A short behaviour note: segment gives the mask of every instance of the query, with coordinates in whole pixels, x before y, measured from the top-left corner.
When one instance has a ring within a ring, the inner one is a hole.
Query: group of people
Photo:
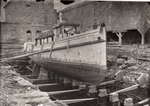
[[[27,37],[25,44],[24,42],[24,47],[23,51],[25,52],[26,50],[26,52],[33,51],[34,44],[35,45],[37,45],[39,39],[40,41],[40,45],[42,42],[42,40],[40,39],[44,38],[48,39],[48,37],[51,37],[52,42],[54,40],[53,36],[54,38],[54,35],[52,31],[48,30],[43,31],[37,30],[35,35],[36,35],[34,40],[32,40],[32,36],[31,31],[27,31],[26,33],[26,37]]]

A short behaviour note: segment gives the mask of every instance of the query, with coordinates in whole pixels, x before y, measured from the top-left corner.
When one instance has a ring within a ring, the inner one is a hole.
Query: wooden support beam
[[[141,105],[146,103],[150,101],[150,98],[147,98],[143,100],[135,104],[140,105]]]
[[[37,76],[38,77],[40,73],[40,68],[42,67],[36,64],[34,64],[33,69],[32,76]]]
[[[145,35],[144,34],[140,34],[142,35],[141,41],[141,45],[144,45],[145,43]]]
[[[135,85],[122,89],[111,93],[111,94],[116,93],[121,93],[133,90],[137,89],[140,85],[139,84],[135,84]]]
[[[82,99],[75,99],[63,100],[58,100],[64,103],[69,104],[81,102],[94,100],[97,98],[84,98]]]
[[[2,58],[0,61],[1,63],[6,62],[17,59],[22,59],[22,58],[34,55],[43,53],[48,52],[51,50],[49,49],[45,49],[47,50],[38,51],[27,53],[16,56],[8,58]]]
[[[72,89],[74,90],[68,90],[58,91],[46,92],[50,95],[59,94],[65,93],[69,93],[79,91],[82,89]]]
[[[98,106],[109,106],[109,102],[108,101],[109,97],[107,91],[107,89],[98,89]]]
[[[28,66],[25,67],[30,71],[33,72],[33,69],[32,69]]]
[[[118,95],[119,93],[123,93],[129,91],[137,89],[140,85],[139,84],[135,84],[135,85],[129,87],[116,91],[109,94],[111,99],[110,99],[112,103],[112,106],[120,106],[119,98]],[[131,105],[132,105],[132,104],[131,103]]]
[[[110,96],[111,105],[114,106],[120,106],[119,97],[118,93],[111,93]]]
[[[48,79],[34,79],[36,80],[32,80],[32,83],[36,85],[39,84],[51,83],[55,83],[55,82]]]
[[[100,83],[98,86],[105,86],[106,85],[115,83],[116,80],[110,80],[112,81],[108,81]]]
[[[57,83],[51,83],[47,84],[37,84],[36,86],[40,87],[47,86],[54,86],[59,84]]]

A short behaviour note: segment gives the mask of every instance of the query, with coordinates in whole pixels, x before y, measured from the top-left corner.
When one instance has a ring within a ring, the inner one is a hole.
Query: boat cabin
[[[53,28],[53,32],[49,30],[48,30],[41,32],[37,38],[35,38],[35,45],[39,45],[39,44],[41,45],[47,43],[51,43],[49,42],[60,40],[66,38],[70,36],[74,36],[72,35],[80,33],[79,28],[79,24],[70,23],[62,22],[63,23],[56,24]]]
[[[35,45],[41,44],[40,45],[47,43],[48,43],[54,40],[54,36],[53,32],[49,30],[44,30],[46,31],[42,31],[42,32],[38,34],[40,35],[36,38],[35,39]]]
[[[54,38],[56,40],[58,40],[69,37],[70,36],[74,36],[72,35],[80,33],[79,28],[80,25],[78,24],[72,23],[62,22],[58,24],[57,24],[53,27],[54,35],[55,35]]]

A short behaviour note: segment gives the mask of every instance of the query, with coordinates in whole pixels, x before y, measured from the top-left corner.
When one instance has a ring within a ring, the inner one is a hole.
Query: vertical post
[[[102,69],[105,70],[107,69],[107,61],[106,56],[107,58],[106,53],[107,55],[106,50],[106,30],[104,22],[103,25],[102,23],[100,27],[99,25],[99,34],[100,38],[104,40],[105,41],[101,43],[102,47],[101,49],[100,47],[101,51],[103,51],[101,54],[101,62],[100,60],[102,67],[103,65]]]
[[[34,70],[36,70],[36,64],[33,64],[32,71],[33,69],[32,74],[33,76]]]
[[[145,43],[145,37],[143,33],[141,36],[142,37],[141,40],[141,45],[144,45]]]
[[[40,72],[40,66],[36,64],[34,64],[32,75],[32,76],[37,77],[39,76]]]
[[[110,100],[112,105],[110,106],[120,106],[119,97],[118,93],[111,93],[110,96]]]
[[[38,39],[40,40],[40,45],[42,45],[42,39]]]
[[[37,38],[35,38],[35,46],[37,46],[38,42]]]
[[[96,96],[97,90],[96,86],[95,85],[92,85],[88,86],[89,91],[88,89],[88,94],[91,96]]]
[[[49,58],[53,57],[52,56],[52,54],[55,42],[53,40],[52,42],[50,51]]]
[[[107,93],[107,89],[99,89],[98,92],[98,106],[109,106],[110,105],[108,99],[109,101],[109,97]]]

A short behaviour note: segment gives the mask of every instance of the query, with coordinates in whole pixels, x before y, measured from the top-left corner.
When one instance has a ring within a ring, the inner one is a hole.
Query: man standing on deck
[[[24,42],[24,46],[23,51],[26,52],[32,51],[34,46],[34,42],[33,44],[31,37],[32,39],[32,35],[30,30],[29,30],[25,33],[27,33],[26,38],[27,36],[27,39],[25,43]]]

